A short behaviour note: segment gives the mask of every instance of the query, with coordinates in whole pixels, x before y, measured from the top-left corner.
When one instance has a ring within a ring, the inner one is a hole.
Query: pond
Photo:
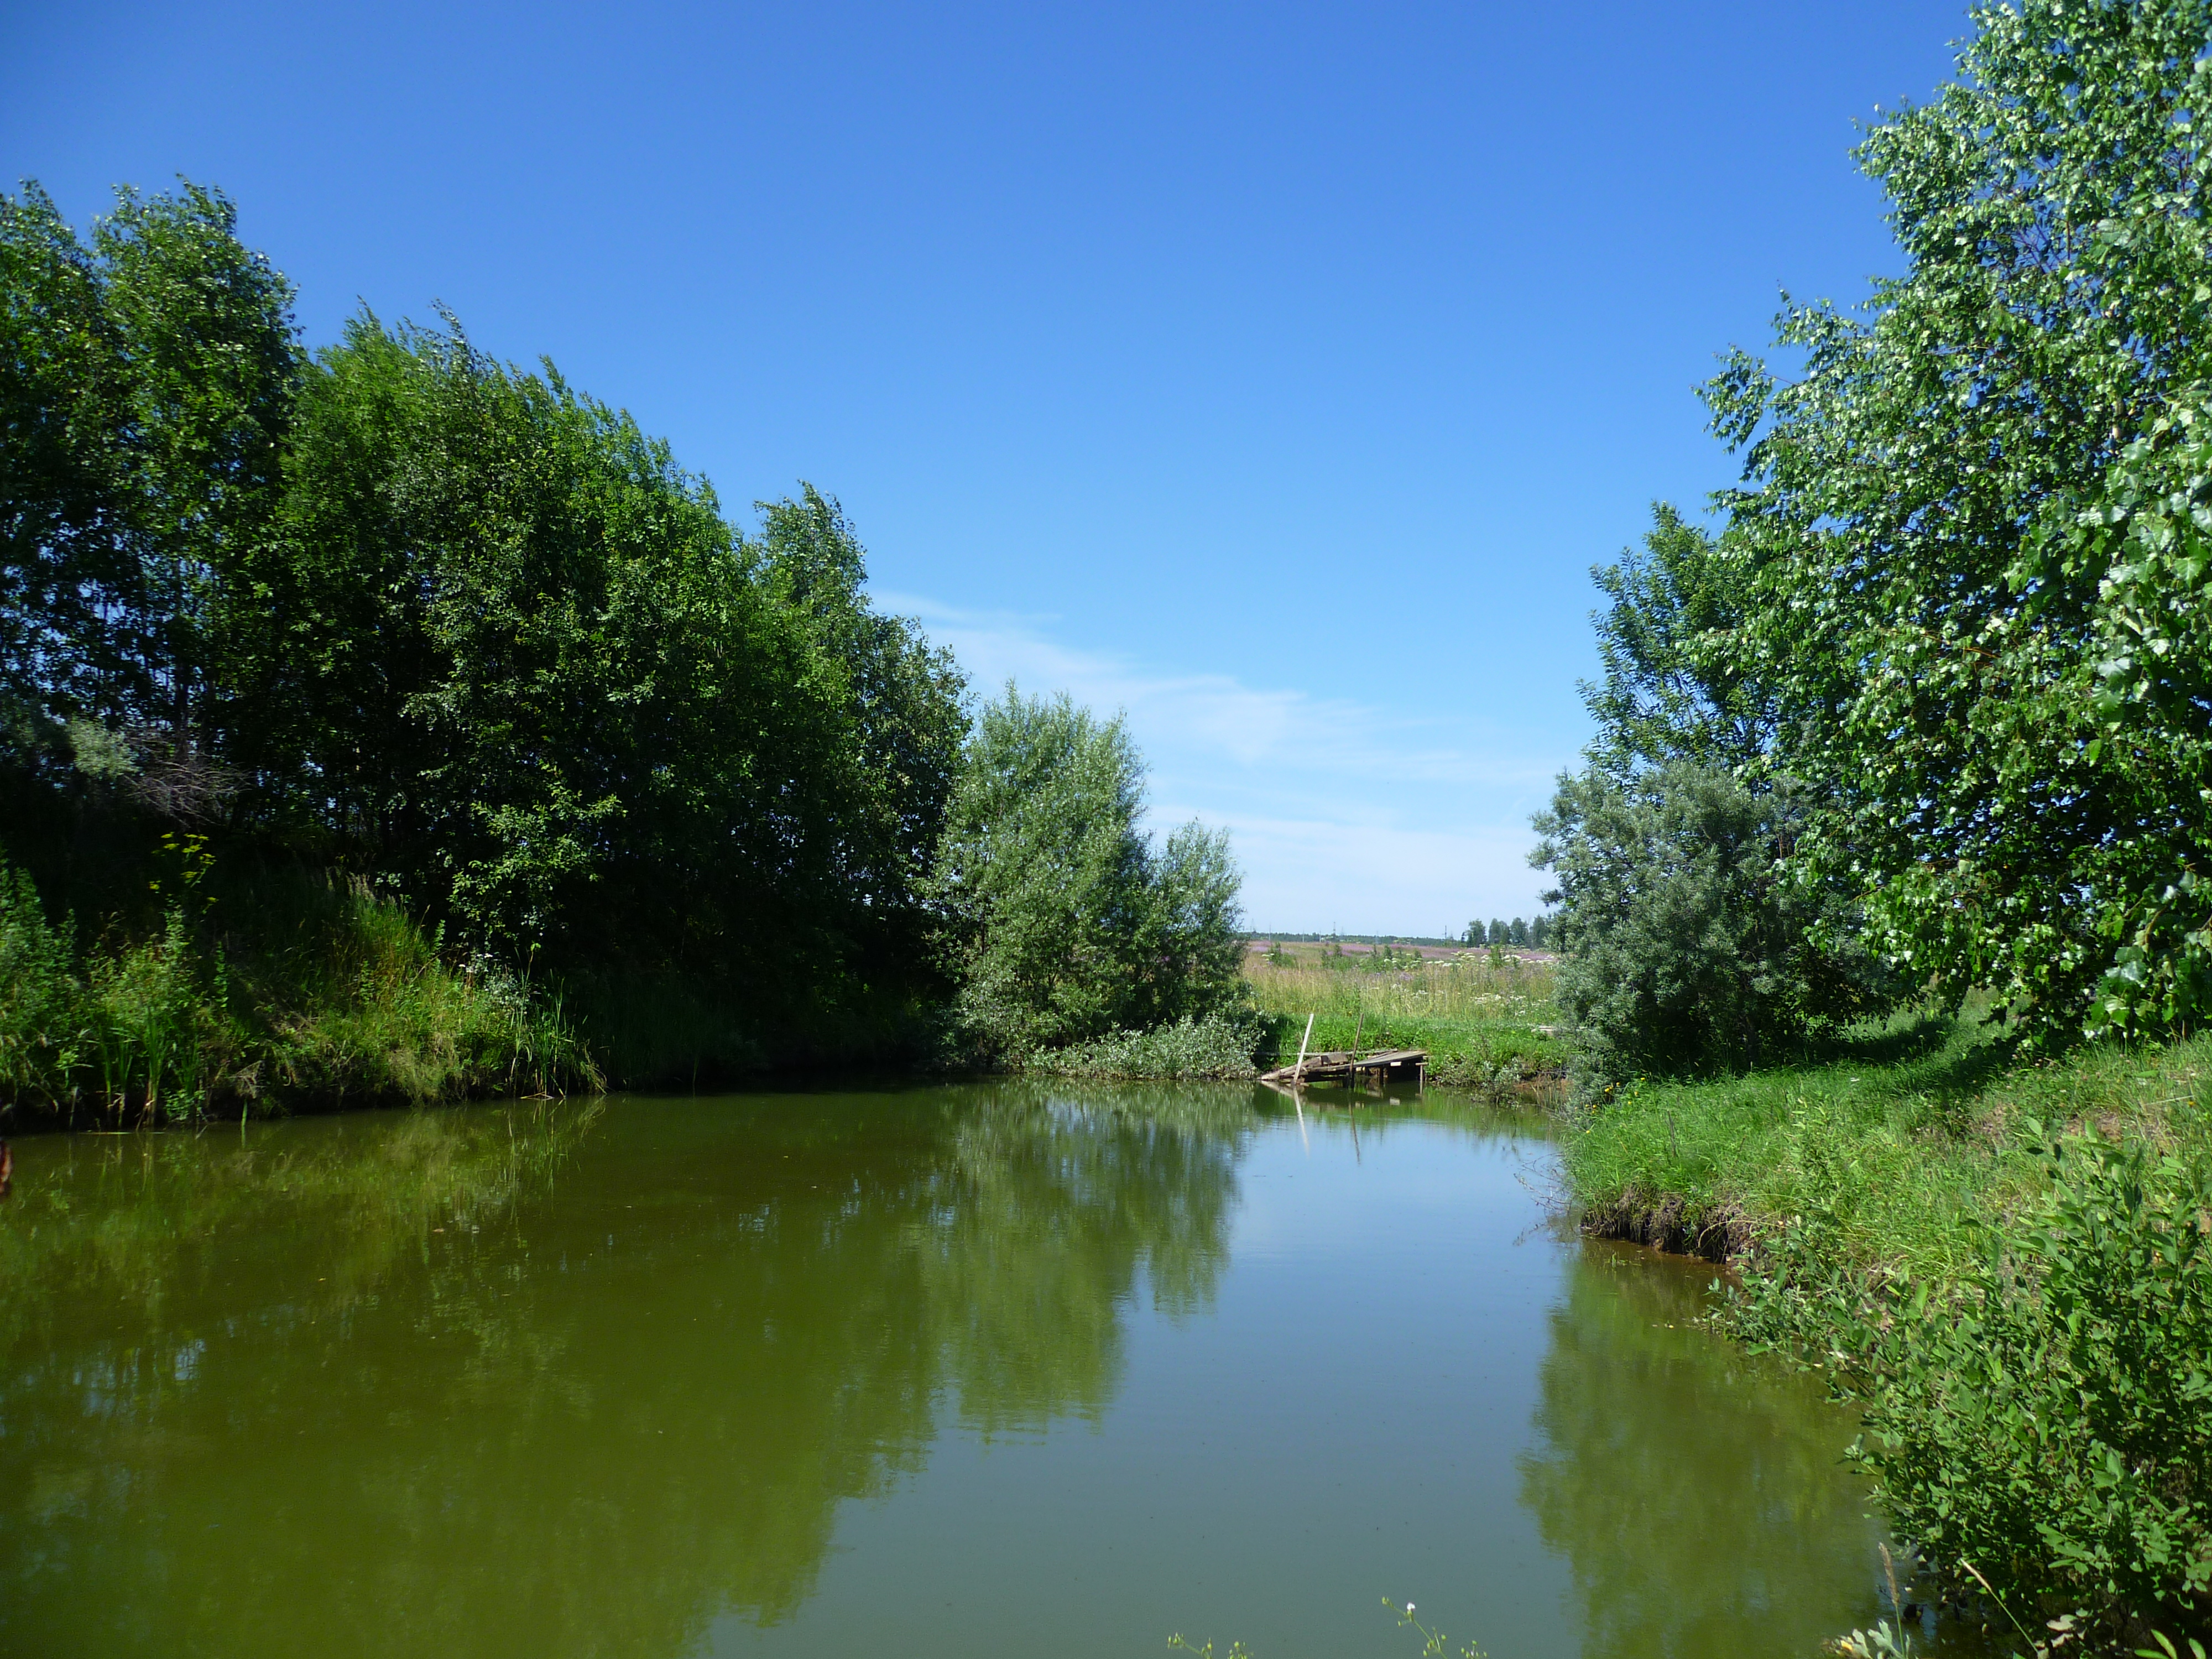
[[[1710,1269],[1577,1238],[1547,1218],[1553,1160],[1545,1122],[1444,1099],[1304,1112],[1256,1088],[1002,1084],[367,1113],[179,1133],[22,1139],[0,1226],[0,1653],[283,1656],[1156,1655],[1173,1632],[1273,1659],[1419,1653],[1385,1597],[1502,1658],[1802,1654],[1878,1614],[1878,1528],[1839,1456],[1853,1430],[1812,1380],[1747,1354],[1694,1322]]]

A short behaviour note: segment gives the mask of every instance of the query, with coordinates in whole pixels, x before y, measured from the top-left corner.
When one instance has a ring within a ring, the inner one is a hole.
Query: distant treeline
[[[1541,949],[1549,947],[1553,927],[1551,917],[1540,914],[1534,919],[1514,918],[1510,921],[1493,919],[1486,925],[1480,921],[1470,921],[1465,936],[1467,945]]]
[[[688,1080],[782,1055],[1005,1057],[1203,1012],[1234,982],[1237,879],[1221,837],[1192,826],[1157,846],[1140,831],[1144,767],[1120,723],[1008,692],[974,726],[965,680],[949,655],[867,600],[862,550],[836,502],[805,486],[744,528],[626,412],[480,352],[450,316],[428,329],[356,315],[334,345],[303,349],[284,278],[236,237],[232,204],[207,189],[120,200],[82,239],[32,185],[0,217],[0,1101],[356,1091],[420,1095],[589,1073]]]
[[[1552,930],[1552,918],[1541,915],[1533,919],[1494,920],[1486,924],[1479,920],[1469,922],[1467,931],[1458,937],[1380,935],[1329,933],[1255,932],[1244,935],[1247,944],[1271,942],[1407,945],[1443,947],[1495,945],[1545,949]]]

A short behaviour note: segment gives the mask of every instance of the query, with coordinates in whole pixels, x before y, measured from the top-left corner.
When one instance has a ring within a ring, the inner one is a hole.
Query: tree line
[[[1143,764],[1121,722],[1007,690],[977,714],[957,664],[866,596],[864,550],[837,503],[809,486],[733,525],[712,489],[624,410],[484,354],[450,315],[425,328],[358,313],[332,345],[305,349],[284,277],[240,240],[230,201],[189,183],[167,196],[125,191],[82,238],[34,184],[0,209],[0,850],[13,867],[0,974],[76,973],[81,988],[157,934],[201,961],[202,992],[278,949],[253,923],[279,876],[312,871],[364,902],[403,912],[449,967],[559,998],[626,1076],[686,1075],[771,1050],[951,1052],[988,1060],[1202,1013],[1231,994],[1238,878],[1223,836],[1193,824],[1158,844],[1143,832]],[[13,1092],[69,1093],[71,1032],[15,1023],[0,1042]]]
[[[1479,920],[1470,921],[1463,936],[1464,943],[1471,946],[1486,946],[1547,949],[1553,932],[1552,917],[1540,914],[1533,920],[1517,917],[1509,921],[1493,919],[1486,925]]]

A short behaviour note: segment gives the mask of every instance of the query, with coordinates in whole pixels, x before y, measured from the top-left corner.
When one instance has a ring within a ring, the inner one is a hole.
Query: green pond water
[[[23,1138],[0,1224],[0,1654],[299,1656],[1158,1655],[1173,1632],[1274,1659],[1419,1653],[1380,1605],[1386,1595],[1502,1658],[1802,1654],[1879,1613],[1878,1529],[1838,1456],[1853,1430],[1814,1383],[1692,1325],[1710,1270],[1572,1237],[1546,1219],[1552,1157],[1544,1124],[1445,1099],[1304,1113],[1255,1088],[1009,1085],[381,1112],[182,1133]]]

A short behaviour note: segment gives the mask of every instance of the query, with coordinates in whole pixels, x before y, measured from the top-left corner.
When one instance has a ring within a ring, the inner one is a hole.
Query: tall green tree
[[[216,743],[216,617],[236,556],[261,536],[279,501],[283,448],[301,364],[285,279],[237,238],[235,207],[220,193],[185,182],[174,195],[144,198],[126,189],[84,245],[37,185],[0,201],[0,640],[5,642],[4,687],[19,732],[88,721],[163,750],[173,771]]]
[[[1717,431],[1747,449],[1745,483],[1726,498],[1726,548],[1747,584],[1741,652],[1775,699],[1784,766],[1825,799],[1805,843],[1815,866],[1863,889],[1880,945],[1913,975],[1954,996],[1985,985],[2033,1030],[2049,1036],[2201,1008],[2207,920],[2203,678],[2186,625],[2205,600],[2189,414],[2203,406],[2207,309],[2203,112],[2212,99],[2212,8],[2203,0],[2023,0],[1977,9],[1954,83],[1873,128],[1858,158],[1886,192],[1905,267],[1855,317],[1823,304],[1785,308],[1778,337],[1807,366],[1790,384],[1740,353],[1708,390]]]
[[[257,806],[272,825],[358,860],[488,951],[572,972],[677,974],[729,984],[768,1014],[859,981],[913,982],[928,938],[915,888],[942,817],[963,730],[957,671],[904,623],[874,614],[864,597],[865,558],[835,505],[818,496],[770,505],[757,543],[731,529],[710,490],[627,416],[573,391],[554,372],[525,374],[477,353],[457,328],[391,330],[364,315],[316,363],[302,388],[281,521],[255,551],[234,627],[234,752],[257,781]]]

